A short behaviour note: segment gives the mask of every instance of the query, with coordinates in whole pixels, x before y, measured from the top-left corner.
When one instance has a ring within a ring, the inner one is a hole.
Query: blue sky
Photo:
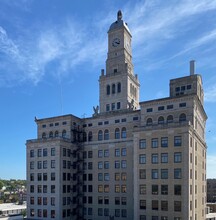
[[[0,115],[0,179],[19,178],[24,179],[26,175],[26,151],[25,144],[26,140],[36,138],[36,128],[34,117],[40,118],[54,116],[62,114],[74,114],[79,117],[91,116],[93,112],[92,107],[99,103],[99,93],[98,80],[101,68],[105,68],[105,63],[107,52],[107,32],[110,24],[116,20],[116,13],[120,8],[123,13],[123,19],[127,22],[132,34],[133,60],[135,71],[138,75],[141,83],[140,96],[141,101],[169,96],[169,79],[189,75],[189,60],[196,59],[196,72],[202,74],[205,94],[205,108],[208,115],[206,134],[208,148],[207,159],[207,178],[216,178],[215,168],[216,164],[216,116],[215,112],[216,106],[216,0],[169,0],[165,1],[157,0],[81,0],[77,1],[65,0],[0,0],[0,98],[1,102]]]

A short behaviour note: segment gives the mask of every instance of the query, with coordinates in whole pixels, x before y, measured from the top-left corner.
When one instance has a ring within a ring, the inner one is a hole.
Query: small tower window
[[[186,121],[186,116],[183,112],[179,117],[179,122],[182,122]]]
[[[114,69],[114,73],[117,73],[117,69]]]
[[[146,122],[146,125],[149,126],[153,124],[152,118],[148,118]]]
[[[164,117],[160,116],[158,119],[158,124],[164,124]]]
[[[126,138],[127,136],[126,128],[124,127],[123,126],[121,133],[121,138]]]
[[[93,137],[91,130],[88,134],[88,140],[89,142],[92,141]]]
[[[115,139],[119,139],[120,137],[120,130],[121,129],[117,128],[115,130]]]
[[[117,92],[120,93],[121,91],[121,83],[118,83],[117,88]]]
[[[55,131],[55,137],[58,137],[59,135],[58,131]]]
[[[101,129],[98,133],[98,139],[99,141],[103,140],[103,133]]]
[[[170,114],[167,118],[167,123],[172,123],[173,121],[173,116],[171,115]]]
[[[110,85],[107,85],[106,89],[108,89],[106,91],[107,95],[110,95]]]
[[[62,133],[62,137],[65,138],[66,136],[66,130],[63,130]]]
[[[115,89],[116,91],[115,85],[114,83],[112,86],[112,94],[115,94]]]
[[[104,132],[104,140],[109,140],[109,130],[106,129]]]
[[[53,132],[50,132],[49,135],[50,138],[53,138]]]

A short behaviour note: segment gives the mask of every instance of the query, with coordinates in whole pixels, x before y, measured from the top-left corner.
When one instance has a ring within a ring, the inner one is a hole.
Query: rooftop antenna
[[[195,73],[195,60],[191,60],[190,63],[190,75],[194,75]]]

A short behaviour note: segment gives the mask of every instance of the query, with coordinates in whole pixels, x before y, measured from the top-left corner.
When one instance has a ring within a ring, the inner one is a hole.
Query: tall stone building
[[[27,211],[29,219],[67,219],[102,220],[106,219],[133,220],[205,220],[206,190],[206,158],[205,125],[207,117],[203,107],[203,96],[202,77],[194,72],[194,60],[190,64],[190,75],[170,80],[170,93],[168,97],[149,101],[139,102],[139,83],[138,76],[134,74],[132,58],[131,41],[132,35],[127,25],[122,19],[122,14],[120,10],[117,15],[117,19],[110,27],[108,31],[108,53],[106,63],[106,71],[102,70],[99,78],[100,96],[99,106],[95,107],[93,116],[88,118],[80,118],[73,115],[64,115],[50,118],[36,119],[37,127],[37,139],[27,140],[27,162],[28,206]]]

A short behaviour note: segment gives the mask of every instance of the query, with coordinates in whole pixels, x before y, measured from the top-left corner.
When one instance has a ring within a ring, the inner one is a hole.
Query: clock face
[[[112,46],[115,47],[119,46],[120,44],[120,39],[118,38],[114,38],[112,42]]]

